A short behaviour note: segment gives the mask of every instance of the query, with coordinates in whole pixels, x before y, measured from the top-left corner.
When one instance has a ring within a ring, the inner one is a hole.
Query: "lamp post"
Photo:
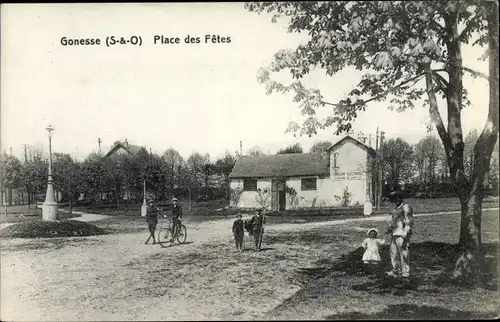
[[[57,202],[55,198],[53,185],[52,172],[52,162],[51,145],[52,133],[55,129],[50,125],[45,129],[48,131],[49,143],[49,160],[48,175],[48,179],[46,195],[45,201],[42,207],[42,219],[45,221],[52,221],[57,220],[58,214],[58,206]]]

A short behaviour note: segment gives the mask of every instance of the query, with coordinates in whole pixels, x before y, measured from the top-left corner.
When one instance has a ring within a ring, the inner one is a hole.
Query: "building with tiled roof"
[[[350,205],[362,204],[373,199],[372,193],[373,189],[372,161],[375,157],[375,150],[366,144],[348,135],[331,146],[325,153],[312,153],[304,154],[300,153],[253,157],[243,156],[236,162],[230,175],[232,193],[240,193],[239,198],[231,198],[238,201],[236,207],[247,208],[265,208],[273,210],[278,210],[324,206],[329,207],[340,206],[346,190],[350,196]],[[290,192],[292,187],[297,196]]]
[[[106,153],[105,157],[108,157],[112,155],[117,155],[125,153],[132,155],[136,154],[140,151],[142,147],[140,146],[129,144],[127,139],[123,140],[125,141],[116,141],[109,151],[109,152]]]

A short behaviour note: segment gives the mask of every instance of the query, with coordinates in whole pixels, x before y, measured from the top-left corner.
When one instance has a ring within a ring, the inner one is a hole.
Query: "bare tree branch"
[[[448,155],[452,145],[451,139],[443,123],[443,121],[439,111],[436,97],[433,86],[433,79],[432,75],[433,75],[431,68],[428,66],[425,74],[427,91],[429,98],[429,112],[432,120],[435,125],[439,135],[443,143],[445,150]]]
[[[473,70],[473,69],[466,67],[462,67],[463,70],[468,72],[474,76],[476,77],[480,77],[485,79],[489,81],[489,76],[481,72]]]
[[[375,101],[389,94],[396,89],[413,81],[415,84],[423,75],[424,77],[425,73],[421,73],[400,83],[397,85],[388,89],[382,93],[363,101],[362,102],[363,105],[373,101]],[[335,104],[324,101],[320,102],[326,105],[330,105],[335,107],[339,106],[339,104]]]
[[[448,85],[448,80],[447,82],[445,78],[439,74],[438,73],[438,72],[434,70],[432,71],[435,79],[437,80],[438,84],[439,87],[442,92],[446,94],[446,90]]]

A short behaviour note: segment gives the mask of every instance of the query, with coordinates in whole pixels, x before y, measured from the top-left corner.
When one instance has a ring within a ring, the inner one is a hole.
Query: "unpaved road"
[[[148,234],[145,226],[143,233],[116,234],[90,237],[43,240],[1,240],[1,321],[38,320],[52,321],[59,320],[163,320],[258,319],[293,295],[302,285],[293,279],[297,270],[314,267],[316,261],[329,257],[334,257],[358,245],[308,247],[303,245],[285,244],[271,245],[269,250],[257,253],[251,252],[235,253],[230,231],[233,219],[208,222],[191,222],[187,219],[185,223],[188,228],[188,243],[168,248],[143,244]],[[299,224],[279,224],[266,227],[266,234],[288,231],[293,233],[320,226],[344,224],[368,219],[362,218],[336,221]],[[369,219],[375,221],[388,220],[383,215]]]
[[[246,252],[242,254],[234,252],[230,232],[232,219],[200,223],[185,223],[188,227],[188,244],[167,248],[143,244],[147,236],[146,228],[144,233],[116,234],[81,238],[68,238],[55,244],[51,241],[42,248],[29,249],[48,241],[15,239],[1,241],[1,319],[5,321],[20,320],[163,320],[256,318],[275,307],[298,290],[300,286],[286,283],[286,270],[279,261],[268,260],[270,252]],[[253,259],[275,269],[267,273],[277,277],[262,276],[262,282],[254,279],[259,265],[247,265]],[[178,262],[189,254],[210,255],[208,259],[193,259],[182,264]],[[156,272],[174,266],[176,270],[163,276],[152,278]],[[162,294],[155,294],[155,288],[163,289]],[[276,229],[284,229],[286,225],[276,225]],[[294,266],[290,266],[287,271],[292,272]]]

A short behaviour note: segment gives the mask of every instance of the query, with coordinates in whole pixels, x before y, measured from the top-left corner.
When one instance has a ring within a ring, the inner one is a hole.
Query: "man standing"
[[[148,224],[150,235],[145,243],[146,245],[152,237],[153,239],[153,245],[156,244],[155,236],[155,232],[158,222],[158,210],[156,206],[155,207],[154,202],[153,200],[149,200],[147,209],[146,220]]]
[[[257,214],[252,217],[253,218],[249,221],[253,226],[253,231],[255,243],[255,251],[260,251],[261,247],[262,239],[264,231],[263,225],[265,224],[265,218],[262,213],[262,210],[258,209]]]
[[[173,203],[172,209],[172,213],[173,217],[172,220],[173,228],[173,232],[172,238],[173,240],[177,233],[179,228],[180,228],[182,216],[182,209],[180,205],[178,203],[178,199],[174,197],[172,200],[172,205]]]
[[[409,277],[409,273],[410,269],[409,264],[409,243],[412,232],[412,227],[414,222],[413,215],[413,207],[405,203],[404,202],[403,193],[400,191],[395,191],[390,194],[389,200],[395,204],[395,207],[392,213],[392,217],[391,224],[386,232],[392,234],[391,240],[390,251],[391,262],[393,269],[387,273],[390,276],[402,275],[402,277]]]

